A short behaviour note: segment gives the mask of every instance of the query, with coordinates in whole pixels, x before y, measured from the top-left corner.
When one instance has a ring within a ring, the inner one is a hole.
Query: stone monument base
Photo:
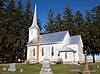
[[[83,74],[90,74],[90,72],[88,71],[83,71]]]
[[[52,70],[51,72],[41,71],[40,71],[40,74],[53,74]]]
[[[8,69],[8,71],[16,71],[16,69]]]

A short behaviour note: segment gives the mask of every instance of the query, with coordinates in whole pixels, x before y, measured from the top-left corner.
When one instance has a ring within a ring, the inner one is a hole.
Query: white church
[[[36,4],[35,6],[34,14],[33,21],[33,22],[30,28],[29,29],[29,37],[27,45],[27,62],[32,62],[36,63],[43,62],[45,58],[46,59],[47,59],[51,61],[52,62],[56,62],[58,58],[62,59],[63,63],[67,63],[68,62],[72,63],[76,62],[76,63],[81,62],[84,60],[82,59],[83,53],[83,44],[82,39],[80,35],[74,36],[70,36],[69,32],[68,31],[64,31],[52,33],[40,35],[40,30],[37,24],[36,8]]]

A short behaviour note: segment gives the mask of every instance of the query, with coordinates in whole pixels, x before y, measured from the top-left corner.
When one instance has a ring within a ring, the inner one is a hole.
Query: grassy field
[[[21,64],[16,64],[16,67],[18,70],[14,72],[4,71],[1,69],[4,67],[8,68],[9,66],[9,64],[0,64],[0,74],[39,74],[40,71],[42,66],[41,64],[35,64],[31,65],[27,64],[23,64],[19,63]],[[73,66],[75,65],[62,64],[58,64],[60,65],[51,65],[51,69],[53,70],[54,74],[81,74],[83,73],[74,72],[70,72],[70,71],[72,67]],[[93,74],[100,74],[100,68],[96,68],[97,64],[98,65],[100,66],[100,63],[96,63],[95,62],[94,67],[96,71],[95,73],[90,73]],[[80,64],[82,65],[78,65],[79,68],[81,72],[83,72],[84,66],[84,64]],[[23,72],[20,72],[20,69],[23,69]],[[89,64],[91,64],[90,62]]]

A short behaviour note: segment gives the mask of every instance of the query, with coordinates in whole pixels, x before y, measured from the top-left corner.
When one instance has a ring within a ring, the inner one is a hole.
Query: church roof
[[[47,34],[40,35],[40,43],[38,44],[52,44],[61,43],[63,41],[66,34],[70,34],[69,33],[68,31],[61,31],[63,32],[59,32]],[[68,45],[71,44],[79,44],[80,40],[81,40],[81,36],[79,35],[75,36],[73,36],[69,37],[68,41]],[[31,40],[33,41],[28,42],[28,45],[36,45],[36,39]]]
[[[59,32],[47,34],[40,35],[40,44],[49,44],[52,43],[50,44],[62,42],[65,36],[68,32],[69,31],[61,31],[63,32]],[[36,39],[34,39],[27,44],[31,45],[29,44],[35,45],[36,43]]]
[[[76,51],[66,46],[65,46],[61,49],[64,49],[59,52],[76,52]]]
[[[80,41],[81,36],[79,35],[75,36],[71,36],[69,39],[68,45],[69,44],[78,44]]]

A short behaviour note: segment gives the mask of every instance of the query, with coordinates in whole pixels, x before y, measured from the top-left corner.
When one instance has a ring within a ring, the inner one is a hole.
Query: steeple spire
[[[37,24],[37,20],[36,9],[37,5],[35,3],[35,8],[34,12],[33,21],[31,26],[30,29],[36,27],[38,30],[39,28]]]

